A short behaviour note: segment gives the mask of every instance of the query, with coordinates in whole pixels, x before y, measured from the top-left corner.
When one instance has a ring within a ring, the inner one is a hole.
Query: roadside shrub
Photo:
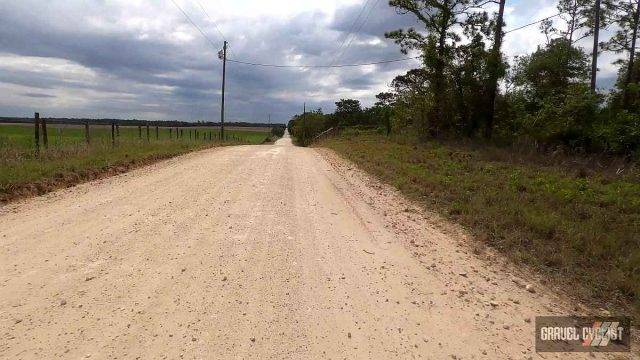
[[[283,126],[276,126],[271,128],[271,134],[272,136],[280,138],[280,137],[284,136],[285,127]]]
[[[313,140],[315,136],[316,136],[329,127],[328,117],[319,112],[311,112],[304,115],[296,115],[289,123],[289,130],[294,138],[295,143],[301,146],[308,146]]]
[[[586,85],[570,85],[566,95],[546,98],[542,100],[540,110],[530,115],[525,115],[523,123],[525,133],[542,144],[549,145],[564,145],[574,149],[579,147],[584,149],[592,143],[593,139],[592,125],[597,117],[599,101],[598,97],[590,92]]]
[[[625,111],[621,111],[611,115],[596,125],[595,133],[600,146],[607,152],[616,153],[632,153],[640,148],[640,114],[635,114]]]

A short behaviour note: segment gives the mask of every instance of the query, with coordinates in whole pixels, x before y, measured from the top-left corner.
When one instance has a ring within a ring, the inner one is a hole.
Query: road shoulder
[[[485,245],[460,226],[449,221],[402,195],[400,191],[358,168],[355,164],[327,148],[313,148],[335,171],[334,183],[351,202],[367,207],[384,218],[387,228],[394,234],[394,238],[431,274],[435,274],[445,283],[451,284],[449,291],[457,293],[459,299],[478,309],[490,310],[496,324],[502,319],[510,330],[514,323],[533,341],[535,316],[552,315],[607,315],[606,311],[590,307],[571,296],[569,292],[550,283],[524,266],[515,264],[495,250]],[[638,332],[635,328],[634,341],[634,358],[640,358],[638,352]]]

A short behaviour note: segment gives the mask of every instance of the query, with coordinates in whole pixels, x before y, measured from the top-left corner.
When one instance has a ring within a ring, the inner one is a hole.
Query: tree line
[[[396,77],[391,84],[390,90],[376,95],[377,103],[364,110],[356,99],[343,99],[336,103],[336,112],[326,115],[317,110],[303,115],[295,115],[289,124],[291,133],[303,144],[325,129],[336,126],[375,125],[384,133],[409,133],[422,140],[457,137],[481,138],[500,143],[530,143],[541,149],[562,148],[575,152],[601,152],[634,155],[640,148],[640,65],[637,60],[637,42],[640,11],[640,0],[559,0],[557,5],[558,15],[539,22],[538,27],[547,41],[528,54],[519,56],[509,62],[503,52],[505,34],[504,11],[508,0],[390,0],[389,5],[399,13],[412,15],[421,24],[419,28],[398,29],[387,32],[385,36],[395,42],[403,54],[419,53],[423,65]],[[614,64],[618,69],[616,84],[610,89],[597,89],[598,56],[606,52],[618,54],[619,58]],[[606,41],[600,41],[603,28],[613,33]],[[592,46],[580,46],[588,41],[593,39]]]

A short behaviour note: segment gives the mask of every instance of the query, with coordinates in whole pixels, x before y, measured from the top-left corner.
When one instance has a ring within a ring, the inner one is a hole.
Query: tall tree
[[[336,107],[334,114],[338,121],[340,125],[354,125],[359,123],[362,121],[362,117],[363,111],[359,100],[349,99],[342,99],[335,103]]]
[[[601,0],[595,0],[593,15],[593,40],[592,57],[591,80],[590,86],[592,91],[595,92],[596,88],[597,72],[597,68],[599,48],[599,33],[600,29],[601,7]]]
[[[547,38],[547,44],[556,38],[564,38],[572,44],[586,37],[590,36],[593,30],[591,24],[593,17],[592,13],[594,0],[559,0],[557,6],[559,21],[555,22],[548,18],[541,22],[540,28]]]
[[[375,111],[380,119],[380,121],[385,128],[386,136],[390,135],[392,130],[391,118],[393,110],[393,106],[395,102],[396,98],[396,94],[388,92],[382,92],[376,95],[376,99],[378,100],[375,104],[371,109]]]
[[[640,17],[640,0],[638,0],[636,6],[635,13],[633,17],[633,24],[631,41],[631,45],[629,51],[629,59],[627,69],[623,99],[623,106],[628,107],[630,98],[629,93],[629,86],[633,78],[634,68],[635,62],[636,44],[638,32],[638,28]]]
[[[550,98],[564,97],[571,85],[582,84],[586,87],[589,76],[589,64],[588,57],[583,50],[569,43],[568,39],[559,38],[552,40],[550,44],[539,48],[533,54],[525,56],[519,58],[514,66],[514,84],[523,92],[530,103],[538,104]]]
[[[394,40],[401,47],[401,51],[406,54],[410,50],[418,50],[422,52],[426,68],[430,70],[430,81],[432,89],[434,113],[435,123],[430,130],[433,135],[437,135],[444,124],[447,115],[445,109],[447,86],[445,71],[450,62],[452,51],[461,37],[453,31],[456,26],[462,26],[471,5],[471,0],[390,0],[389,5],[402,13],[411,13],[423,24],[426,34],[411,28],[407,30],[400,29],[386,33],[386,37]]]
[[[501,50],[503,39],[504,11],[506,0],[499,0],[499,9],[496,21],[493,45],[488,63],[489,80],[488,89],[488,107],[484,133],[485,138],[491,138],[494,126],[495,110],[495,104],[498,88],[498,81],[504,74],[504,69],[502,65],[502,55]]]
[[[592,29],[587,25],[592,16],[593,0],[559,0],[557,7],[561,19],[565,22],[565,29],[559,31],[560,35],[572,43],[574,43],[591,34]]]
[[[630,99],[629,87],[633,80],[637,39],[640,16],[640,0],[609,0],[607,5],[611,11],[613,19],[618,28],[615,34],[604,45],[605,49],[619,53],[626,51],[629,53],[626,65],[626,72],[623,83],[621,85],[623,94],[622,99],[622,104],[624,108],[628,107]]]

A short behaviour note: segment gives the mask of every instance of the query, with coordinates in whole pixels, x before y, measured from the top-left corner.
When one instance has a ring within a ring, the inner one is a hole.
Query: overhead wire
[[[506,34],[534,25],[542,22],[559,16],[563,14],[563,12],[561,12],[554,15],[543,18],[538,20],[521,26],[507,31],[506,30],[504,34]]]
[[[217,51],[218,46],[205,34],[202,30],[189,16],[178,4],[175,0],[171,0],[172,3],[181,11],[184,16],[200,33]]]
[[[380,0],[375,0],[375,2],[371,8],[369,10],[362,23],[361,22],[358,28],[353,34],[350,40],[347,44],[343,51],[337,56],[336,61],[340,59],[348,49],[356,38],[359,36],[357,35],[367,22],[373,11],[377,6],[379,4]]]
[[[220,29],[217,24],[211,17],[202,4],[199,0],[195,0],[201,9],[202,11],[213,24],[218,33],[224,41],[228,41],[227,40],[223,33]]]
[[[282,68],[333,68],[354,67],[376,65],[407,61],[419,58],[420,57],[408,57],[406,58],[394,59],[377,61],[365,63],[352,64],[310,65],[291,65],[273,64],[257,63],[232,59],[227,58],[227,61],[230,62],[252,66]],[[218,47],[195,22],[191,18],[182,7],[179,6],[175,0],[170,0],[184,16],[192,26],[198,30],[198,31],[214,49],[218,50]],[[208,16],[205,9],[202,8],[203,12]],[[224,36],[221,31],[220,34],[224,40]],[[360,26],[360,29],[363,25],[363,22]]]
[[[256,63],[243,61],[232,59],[228,59],[226,61],[240,64],[263,67],[286,68],[331,68],[354,67],[365,66],[383,64],[406,61],[417,59],[422,56],[417,56],[415,57],[411,57],[378,61],[366,63],[349,64],[327,65],[286,65],[274,64]]]
[[[344,46],[345,44],[352,34],[358,22],[366,9],[368,5],[371,0],[366,0],[358,15],[354,21],[351,25],[347,34],[336,51],[336,55],[333,58],[330,64],[333,66],[338,57],[338,55]]]
[[[278,68],[299,68],[303,69],[322,68],[335,68],[356,67],[394,63],[418,59],[422,56],[408,57],[396,59],[383,60],[365,63],[343,64],[334,64],[335,60],[339,59],[349,47],[356,37],[353,33],[354,27],[358,26],[356,33],[360,31],[367,21],[374,9],[378,4],[380,0],[376,0],[375,4],[369,10],[367,14],[361,23],[357,25],[358,21],[369,3],[369,0],[367,0],[357,19],[352,25],[349,33],[337,51],[342,50],[342,45],[346,43],[346,48],[328,65],[300,65],[278,64],[261,63],[245,61],[227,58],[228,63],[229,62],[251,66]],[[216,51],[218,47],[178,4],[175,0],[170,0],[180,11],[192,26],[196,28],[199,32]],[[546,20],[554,18],[563,14],[562,12],[518,27],[507,31],[503,34],[507,34],[542,22]],[[226,38],[198,0],[196,0],[204,13],[212,22],[223,39],[226,41]],[[346,41],[349,35],[353,35],[347,44]]]

